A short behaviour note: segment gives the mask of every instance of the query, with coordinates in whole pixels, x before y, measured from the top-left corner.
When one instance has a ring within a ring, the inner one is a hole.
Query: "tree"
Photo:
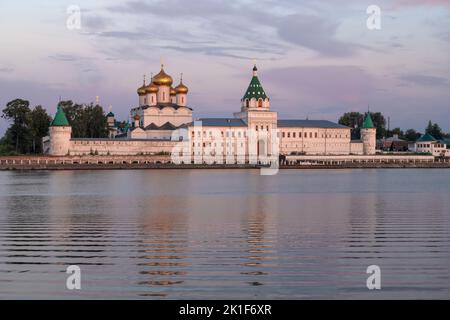
[[[43,153],[42,138],[48,134],[49,128],[50,123],[52,119],[47,112],[42,106],[38,105],[29,113],[28,121],[32,137],[32,147],[33,153]]]
[[[356,139],[360,138],[360,129],[363,123],[365,115],[358,112],[350,112],[345,114],[338,120],[339,124],[345,125],[352,128],[351,136],[352,134],[352,139]],[[373,113],[371,111],[370,115],[377,130],[377,139],[379,139],[386,136],[386,131],[385,127],[386,125],[386,121],[383,115],[379,112]]]
[[[443,137],[443,133],[441,127],[436,123],[433,124],[431,120],[430,120],[427,127],[425,132],[432,135],[435,139],[442,139]]]
[[[387,131],[387,136],[390,137],[395,136],[393,135],[398,135],[399,138],[403,138],[404,136],[404,132],[400,129],[402,128],[394,128],[393,130],[389,131]]]
[[[418,140],[422,134],[413,129],[409,129],[407,130],[406,131],[404,137],[407,141],[411,141],[413,142]]]
[[[76,138],[100,138],[107,137],[108,135],[107,119],[101,106],[91,104],[86,106],[84,105],[74,103],[70,101],[61,101],[60,103],[72,128],[72,136]]]
[[[338,122],[339,124],[347,126],[351,128],[352,128],[351,133],[352,139],[358,139],[360,135],[360,128],[362,125],[364,119],[364,115],[358,112],[348,112],[341,116]]]
[[[20,99],[16,99],[7,103],[6,107],[3,110],[2,118],[12,122],[11,126],[9,127],[5,136],[7,141],[14,144],[14,148],[16,153],[24,153],[29,152],[28,146],[29,147],[28,143],[30,139],[30,131],[28,125],[28,114],[30,111],[29,105],[29,101]]]

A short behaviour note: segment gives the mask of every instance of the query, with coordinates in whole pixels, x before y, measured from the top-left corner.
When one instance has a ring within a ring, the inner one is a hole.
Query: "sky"
[[[227,117],[240,109],[240,100],[248,86],[254,61],[256,61],[262,85],[271,99],[271,109],[278,112],[279,118],[324,119],[335,121],[346,111],[379,111],[390,118],[390,127],[413,128],[423,131],[429,120],[439,123],[445,131],[450,132],[450,0],[327,0],[226,0],[128,0],[69,0],[32,0],[22,1],[0,0],[0,108],[15,98],[29,99],[31,106],[42,105],[53,115],[60,97],[80,103],[91,103],[97,95],[106,110],[110,106],[118,119],[128,119],[130,108],[138,106],[136,89],[142,85],[143,75],[159,72],[161,61],[177,85],[182,72],[184,83],[190,88],[188,104],[194,109],[194,117]],[[381,8],[381,30],[370,30],[367,26],[367,7],[374,4]],[[79,29],[67,28],[69,16],[67,10],[73,4],[81,9]],[[0,135],[4,132],[8,124],[0,119]]]

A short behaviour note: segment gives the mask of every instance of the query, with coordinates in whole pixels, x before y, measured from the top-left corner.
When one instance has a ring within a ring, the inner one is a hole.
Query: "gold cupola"
[[[153,79],[153,83],[158,86],[172,86],[173,82],[173,80],[171,76],[165,73],[164,69],[164,65],[161,65],[161,70]]]
[[[152,94],[153,93],[157,93],[158,91],[158,86],[156,85],[152,82],[147,86],[145,87],[146,93]]]
[[[143,84],[143,85],[137,89],[137,94],[140,96],[142,96],[146,94],[146,89],[145,78]]]
[[[188,87],[183,84],[182,74],[181,73],[180,83],[176,88],[175,86],[175,90],[177,94],[187,94],[189,90],[188,91]]]
[[[171,87],[170,92],[170,96],[176,96],[177,92],[176,91],[173,87]]]

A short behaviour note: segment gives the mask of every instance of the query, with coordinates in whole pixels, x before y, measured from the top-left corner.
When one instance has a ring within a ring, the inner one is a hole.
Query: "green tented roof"
[[[69,126],[69,123],[61,106],[58,105],[57,110],[57,111],[53,120],[50,125],[53,126]]]
[[[362,127],[362,128],[366,129],[375,128],[374,124],[373,123],[372,119],[370,115],[370,113],[366,113]]]
[[[107,117],[114,117],[115,116],[113,112],[109,112],[107,115]]]
[[[424,142],[428,142],[437,141],[431,134],[427,133],[426,134],[421,136],[417,141]]]
[[[268,98],[256,74],[255,72],[255,74],[252,78],[247,90],[244,95],[243,100],[247,99],[249,100],[253,98],[257,99],[256,100]],[[257,71],[256,66],[253,71]]]

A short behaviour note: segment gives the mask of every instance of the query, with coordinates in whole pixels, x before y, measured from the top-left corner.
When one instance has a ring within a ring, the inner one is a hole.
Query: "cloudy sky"
[[[94,101],[97,95],[105,107],[111,105],[118,118],[127,119],[129,109],[137,104],[136,88],[141,85],[143,74],[158,73],[161,60],[177,83],[180,72],[184,73],[184,82],[190,87],[189,104],[194,108],[195,116],[228,116],[240,107],[240,100],[249,82],[254,58],[258,65],[262,84],[272,100],[271,107],[282,117],[336,120],[343,113],[349,111],[366,111],[369,104],[372,111],[380,111],[391,118],[391,127],[423,129],[429,119],[438,122],[446,131],[450,131],[450,0],[330,0],[326,1],[310,0],[162,0],[97,0],[20,1],[0,0],[0,107],[15,98],[28,99],[32,105],[42,104],[53,114],[59,97],[83,103]],[[366,7],[374,3],[382,9],[381,30],[368,30]],[[67,29],[67,7],[74,4],[81,8],[81,30]],[[0,129],[2,135],[7,125],[2,119]]]

